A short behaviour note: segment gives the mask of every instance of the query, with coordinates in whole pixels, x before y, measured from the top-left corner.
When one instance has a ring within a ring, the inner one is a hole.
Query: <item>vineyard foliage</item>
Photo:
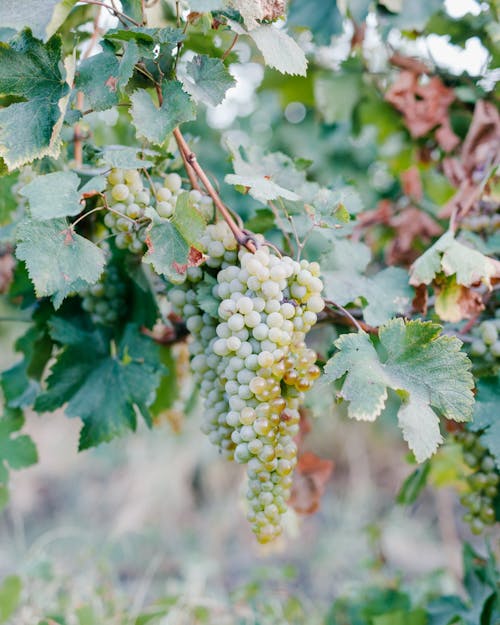
[[[283,530],[282,517],[297,500],[293,475],[301,472],[303,426],[325,398],[344,404],[347,417],[372,422],[381,416],[397,424],[418,468],[401,488],[400,501],[413,502],[429,479],[439,446],[459,445],[459,461],[450,470],[474,534],[499,520],[500,429],[497,423],[500,391],[500,316],[498,312],[500,233],[500,117],[498,111],[499,5],[492,0],[459,17],[452,16],[443,2],[290,0],[219,0],[90,2],[26,0],[21,6],[9,0],[0,4],[0,288],[3,294],[2,315],[24,322],[27,329],[15,344],[19,361],[0,374],[4,410],[0,422],[0,505],[8,503],[9,473],[38,462],[34,442],[22,431],[26,409],[42,414],[60,409],[82,423],[78,448],[84,450],[136,430],[141,420],[151,429],[173,410],[189,413],[196,402],[204,406],[203,430],[222,455],[247,467],[246,515],[259,542],[273,541]],[[484,61],[480,70],[456,69],[424,46],[444,35],[455,51],[466,48],[472,37],[480,39]],[[314,456],[308,469],[322,488],[332,466]],[[181,373],[175,363],[188,348],[193,374]],[[499,607],[490,600],[483,623],[493,623]],[[340,603],[333,610],[330,623],[342,622]]]

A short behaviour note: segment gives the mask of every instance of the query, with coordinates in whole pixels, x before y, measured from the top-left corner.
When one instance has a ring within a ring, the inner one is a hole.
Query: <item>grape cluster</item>
[[[107,203],[110,209],[104,219],[105,224],[116,236],[116,246],[120,249],[126,249],[135,254],[140,254],[144,252],[144,246],[147,236],[148,215],[153,210],[157,212],[160,217],[168,219],[174,215],[178,196],[183,190],[181,177],[176,173],[170,173],[165,176],[160,183],[152,183],[154,187],[154,195],[146,186],[139,170],[132,170],[112,169],[108,176],[106,193]],[[213,216],[213,203],[209,197],[196,190],[191,190],[188,195],[193,206],[198,209],[208,222]]]
[[[481,213],[468,215],[461,221],[461,228],[477,233],[489,235],[497,231],[500,227],[500,214],[497,209],[498,204],[483,202]]]
[[[111,325],[120,319],[124,314],[126,310],[126,286],[120,273],[116,266],[109,264],[101,276],[98,282],[87,289],[79,293],[82,298],[82,307],[85,311],[89,312],[94,323],[104,325]]]
[[[317,315],[324,307],[319,265],[305,260],[298,262],[288,257],[280,257],[262,244],[254,254],[243,248],[238,251],[235,239],[225,222],[208,227],[203,242],[207,254],[205,270],[213,279],[208,281],[200,267],[187,274],[186,286],[170,290],[170,297],[178,313],[187,319],[187,326],[195,339],[191,345],[192,369],[199,380],[205,406],[203,430],[226,457],[247,465],[248,483],[248,518],[259,541],[267,543],[281,533],[281,517],[285,511],[290,492],[297,451],[294,439],[299,429],[299,407],[304,395],[319,375],[315,352],[305,345],[305,335],[317,320]],[[207,313],[206,298],[207,288],[214,301],[213,311]]]
[[[500,327],[500,316],[498,318],[490,319],[483,321],[480,325],[473,329],[472,334],[474,338],[470,346],[470,352],[472,357],[479,357],[487,362],[492,363],[496,361],[500,361],[500,341],[499,337]],[[496,313],[500,315],[500,311]]]
[[[500,478],[495,466],[495,462],[492,456],[481,443],[479,439],[480,433],[464,431],[457,434],[457,438],[463,448],[464,462],[474,471],[466,480],[471,491],[462,496],[460,500],[467,511],[463,518],[469,525],[472,533],[479,534],[483,531],[485,526],[495,524],[495,512],[493,502],[498,493]]]

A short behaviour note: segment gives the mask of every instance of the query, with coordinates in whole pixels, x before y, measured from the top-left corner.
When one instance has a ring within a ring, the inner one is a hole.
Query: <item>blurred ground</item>
[[[446,493],[428,494],[411,510],[394,505],[394,495],[411,468],[404,462],[405,450],[395,429],[348,422],[335,413],[322,412],[307,440],[307,447],[336,463],[320,511],[312,517],[288,519],[288,538],[272,550],[257,546],[245,520],[241,498],[243,486],[241,469],[219,458],[216,451],[199,431],[197,415],[187,418],[176,435],[167,424],[152,431],[145,430],[94,450],[76,453],[80,423],[60,415],[29,416],[26,428],[39,446],[40,463],[35,467],[11,474],[11,502],[0,518],[0,576],[16,572],[26,579],[22,610],[13,621],[18,625],[34,625],[42,615],[90,604],[98,615],[125,613],[130,620],[157,597],[182,596],[178,616],[164,623],[190,623],[187,606],[200,606],[218,614],[213,623],[320,622],[333,598],[364,583],[401,577],[418,588],[420,578],[436,569],[449,570],[439,577],[439,584],[451,591],[460,559],[459,547],[454,538],[453,501]],[[290,598],[298,598],[308,618],[303,621],[280,615]],[[274,620],[259,620],[251,615],[254,600],[259,605],[268,600]],[[102,623],[123,623],[110,617]],[[10,360],[12,355],[3,352],[3,360]]]

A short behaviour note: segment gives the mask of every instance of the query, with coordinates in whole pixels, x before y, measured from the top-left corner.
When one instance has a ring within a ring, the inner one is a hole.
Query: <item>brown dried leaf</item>
[[[386,94],[385,99],[403,114],[406,126],[414,138],[423,136],[434,128],[443,124],[448,121],[448,107],[455,98],[453,90],[446,87],[438,76],[434,76],[424,84],[420,83],[418,74],[412,71],[403,70],[395,82]]]
[[[389,59],[391,64],[402,69],[408,70],[418,75],[423,74],[428,74],[430,70],[425,63],[413,57],[409,57],[397,52],[395,52]]]
[[[435,133],[435,137],[437,141],[440,146],[445,152],[449,152],[456,148],[459,145],[460,141],[459,137],[454,133],[452,129],[448,119],[446,119],[443,123],[440,128],[437,129]]]
[[[0,294],[6,293],[9,289],[13,278],[13,272],[15,265],[15,260],[13,254],[8,253],[0,256]]]
[[[401,173],[400,177],[404,194],[417,201],[421,200],[423,195],[422,184],[419,170],[416,166],[412,166],[411,168]]]
[[[461,219],[469,212],[477,208],[477,204],[482,195],[484,178],[488,175],[489,169],[500,162],[500,114],[492,103],[480,100],[476,104],[472,121],[462,147],[460,159],[444,159],[443,168],[445,174],[453,184],[459,187],[456,193],[440,212],[440,216],[448,217],[455,213]]]
[[[458,284],[453,276],[435,280],[434,285],[434,290],[436,298],[435,303],[435,310],[441,319],[453,323],[475,317],[484,309],[484,304],[480,294],[472,288]]]
[[[428,294],[427,285],[421,284],[415,287],[415,295],[412,304],[414,311],[421,314],[426,315],[428,307]]]
[[[318,510],[321,498],[325,491],[327,483],[333,470],[333,461],[322,459],[311,452],[306,452],[299,457],[295,472],[290,501],[290,505],[298,512],[302,514],[312,514]]]
[[[409,265],[419,256],[419,251],[415,249],[414,244],[417,241],[427,244],[435,237],[439,236],[443,231],[442,227],[429,215],[425,212],[415,207],[411,206],[400,213],[392,217],[388,223],[391,227],[395,229],[395,236],[387,247],[386,252],[386,262],[390,265]]]

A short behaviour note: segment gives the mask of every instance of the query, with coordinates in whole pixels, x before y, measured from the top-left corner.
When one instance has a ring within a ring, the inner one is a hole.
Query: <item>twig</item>
[[[333,307],[339,310],[344,316],[348,318],[354,327],[359,331],[371,333],[377,333],[377,329],[363,322],[356,319],[347,309],[340,305],[330,300],[324,300],[327,306]]]
[[[235,34],[235,35],[230,45],[227,49],[223,54],[221,58],[223,62],[228,56],[231,52],[239,38],[239,34]]]
[[[188,161],[186,155],[183,150],[179,146],[179,151],[183,161],[184,167],[189,179],[191,187],[196,190],[201,191],[200,187],[197,180],[196,175],[192,167]]]
[[[173,133],[180,150],[184,155],[188,163],[191,167],[213,201],[215,205],[228,225],[239,244],[245,246],[250,252],[256,252],[256,246],[251,236],[239,227],[222,201],[219,195],[214,188],[206,174],[198,162],[195,154],[191,151],[180,130],[176,128]]]
[[[81,128],[80,124],[78,122],[74,124],[73,141],[74,157],[77,168],[81,167],[83,163],[83,150]],[[94,47],[101,32],[99,26],[99,21],[102,7],[99,6],[93,22],[93,30],[91,38],[85,51],[82,55],[82,61],[89,57]],[[77,96],[77,109],[83,112],[84,100],[84,95],[82,91],[78,91]],[[86,113],[82,112],[82,116]]]
[[[111,14],[116,16],[123,24],[125,20],[140,28],[141,24],[129,16],[122,12],[118,10],[113,6],[108,5],[100,0],[81,0],[85,4],[89,4],[99,6],[104,8],[108,10]]]
[[[277,224],[278,224],[280,229],[287,244],[290,252],[292,252],[293,248],[292,242],[289,236],[284,227],[281,217],[277,208],[271,200],[269,199],[268,204],[272,211],[276,219]]]

